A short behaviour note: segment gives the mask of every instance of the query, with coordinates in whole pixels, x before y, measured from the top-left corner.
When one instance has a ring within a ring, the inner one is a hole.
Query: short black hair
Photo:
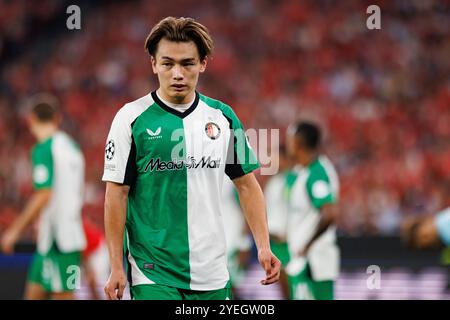
[[[321,140],[321,132],[319,128],[316,124],[309,122],[304,121],[300,121],[294,125],[294,134],[297,139],[301,139],[305,147],[309,150],[313,151],[317,150],[320,146]]]
[[[197,47],[200,59],[202,62],[206,57],[211,55],[213,48],[213,41],[208,29],[203,25],[192,18],[187,18],[181,17],[177,18],[173,17],[167,17],[155,25],[148,36],[145,42],[145,49],[151,56],[155,57],[158,45],[162,38],[175,42],[184,42],[193,41]]]
[[[54,96],[47,94],[39,94],[31,98],[31,111],[36,117],[40,122],[50,122],[56,119],[58,111],[58,100]]]

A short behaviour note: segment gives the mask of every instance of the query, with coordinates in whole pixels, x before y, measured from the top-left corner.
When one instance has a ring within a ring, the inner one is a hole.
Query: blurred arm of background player
[[[2,237],[1,242],[1,246],[2,250],[5,254],[9,254],[13,253],[15,244],[19,238],[24,229],[38,217],[41,211],[46,205],[49,201],[51,197],[52,193],[51,189],[41,189],[34,192],[31,198],[26,205],[22,212],[5,232]]]
[[[402,239],[404,243],[410,247],[418,249],[437,248],[441,247],[443,245],[450,246],[450,208],[448,208],[434,215],[428,215],[424,217],[412,217],[405,220],[402,225],[401,228]]]
[[[271,252],[269,239],[269,235],[266,214],[264,196],[262,191],[253,173],[249,173],[233,180],[239,195],[239,199],[243,212],[254,238],[258,251],[258,259],[261,265],[264,269],[266,273],[266,279],[260,281],[264,286],[275,282],[279,280],[281,264],[280,260]]]
[[[319,223],[312,237],[303,250],[300,254],[301,256],[305,256],[312,245],[328,228],[330,226],[334,224],[337,218],[338,212],[336,204],[330,204],[326,204],[320,208],[320,218]]]
[[[123,246],[124,232],[126,217],[127,199],[129,190],[129,186],[119,184],[111,182],[107,182],[106,186],[105,203],[105,215],[104,219],[105,227],[105,236],[108,249],[111,269],[111,273],[104,290],[107,298],[113,300],[117,300],[122,298],[127,281],[123,267]]]

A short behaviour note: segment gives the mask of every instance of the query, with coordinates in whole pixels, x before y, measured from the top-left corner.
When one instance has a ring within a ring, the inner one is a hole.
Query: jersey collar
[[[199,95],[197,91],[195,91],[195,98],[193,102],[189,108],[183,112],[178,111],[168,106],[159,99],[157,95],[156,90],[151,92],[151,95],[153,99],[163,110],[181,118],[184,118],[194,111],[197,106],[199,102]]]

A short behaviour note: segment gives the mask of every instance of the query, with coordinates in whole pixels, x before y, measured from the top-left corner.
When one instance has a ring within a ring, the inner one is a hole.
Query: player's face
[[[26,119],[27,125],[30,131],[35,137],[37,136],[38,128],[38,121],[36,117],[32,112],[30,115],[28,115]]]
[[[295,159],[296,155],[297,147],[297,143],[294,135],[289,134],[287,135],[286,144],[287,154],[290,159]]]
[[[160,88],[159,92],[162,96],[162,98],[172,103],[179,103],[177,104],[188,103],[194,99],[196,85],[197,85],[199,74],[205,71],[206,65],[206,59],[201,61],[199,55],[198,50],[194,42],[175,42],[169,41],[163,38],[159,41],[155,57],[151,57],[153,71],[158,77]]]

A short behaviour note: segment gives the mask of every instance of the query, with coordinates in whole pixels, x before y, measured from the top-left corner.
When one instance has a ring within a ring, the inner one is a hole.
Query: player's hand
[[[19,234],[14,230],[16,229],[10,229],[6,230],[1,239],[1,250],[6,254],[12,254],[14,251],[14,247],[19,237]]]
[[[104,291],[108,300],[121,300],[123,296],[123,293],[127,283],[127,280],[124,272],[121,268],[120,270],[115,270],[111,271],[111,273],[107,282],[105,286]]]
[[[263,281],[262,279],[260,284],[267,285],[274,283],[278,281],[280,276],[281,263],[279,259],[272,253],[270,249],[262,249],[258,251],[258,259],[261,265],[264,269],[266,273],[266,277]]]

